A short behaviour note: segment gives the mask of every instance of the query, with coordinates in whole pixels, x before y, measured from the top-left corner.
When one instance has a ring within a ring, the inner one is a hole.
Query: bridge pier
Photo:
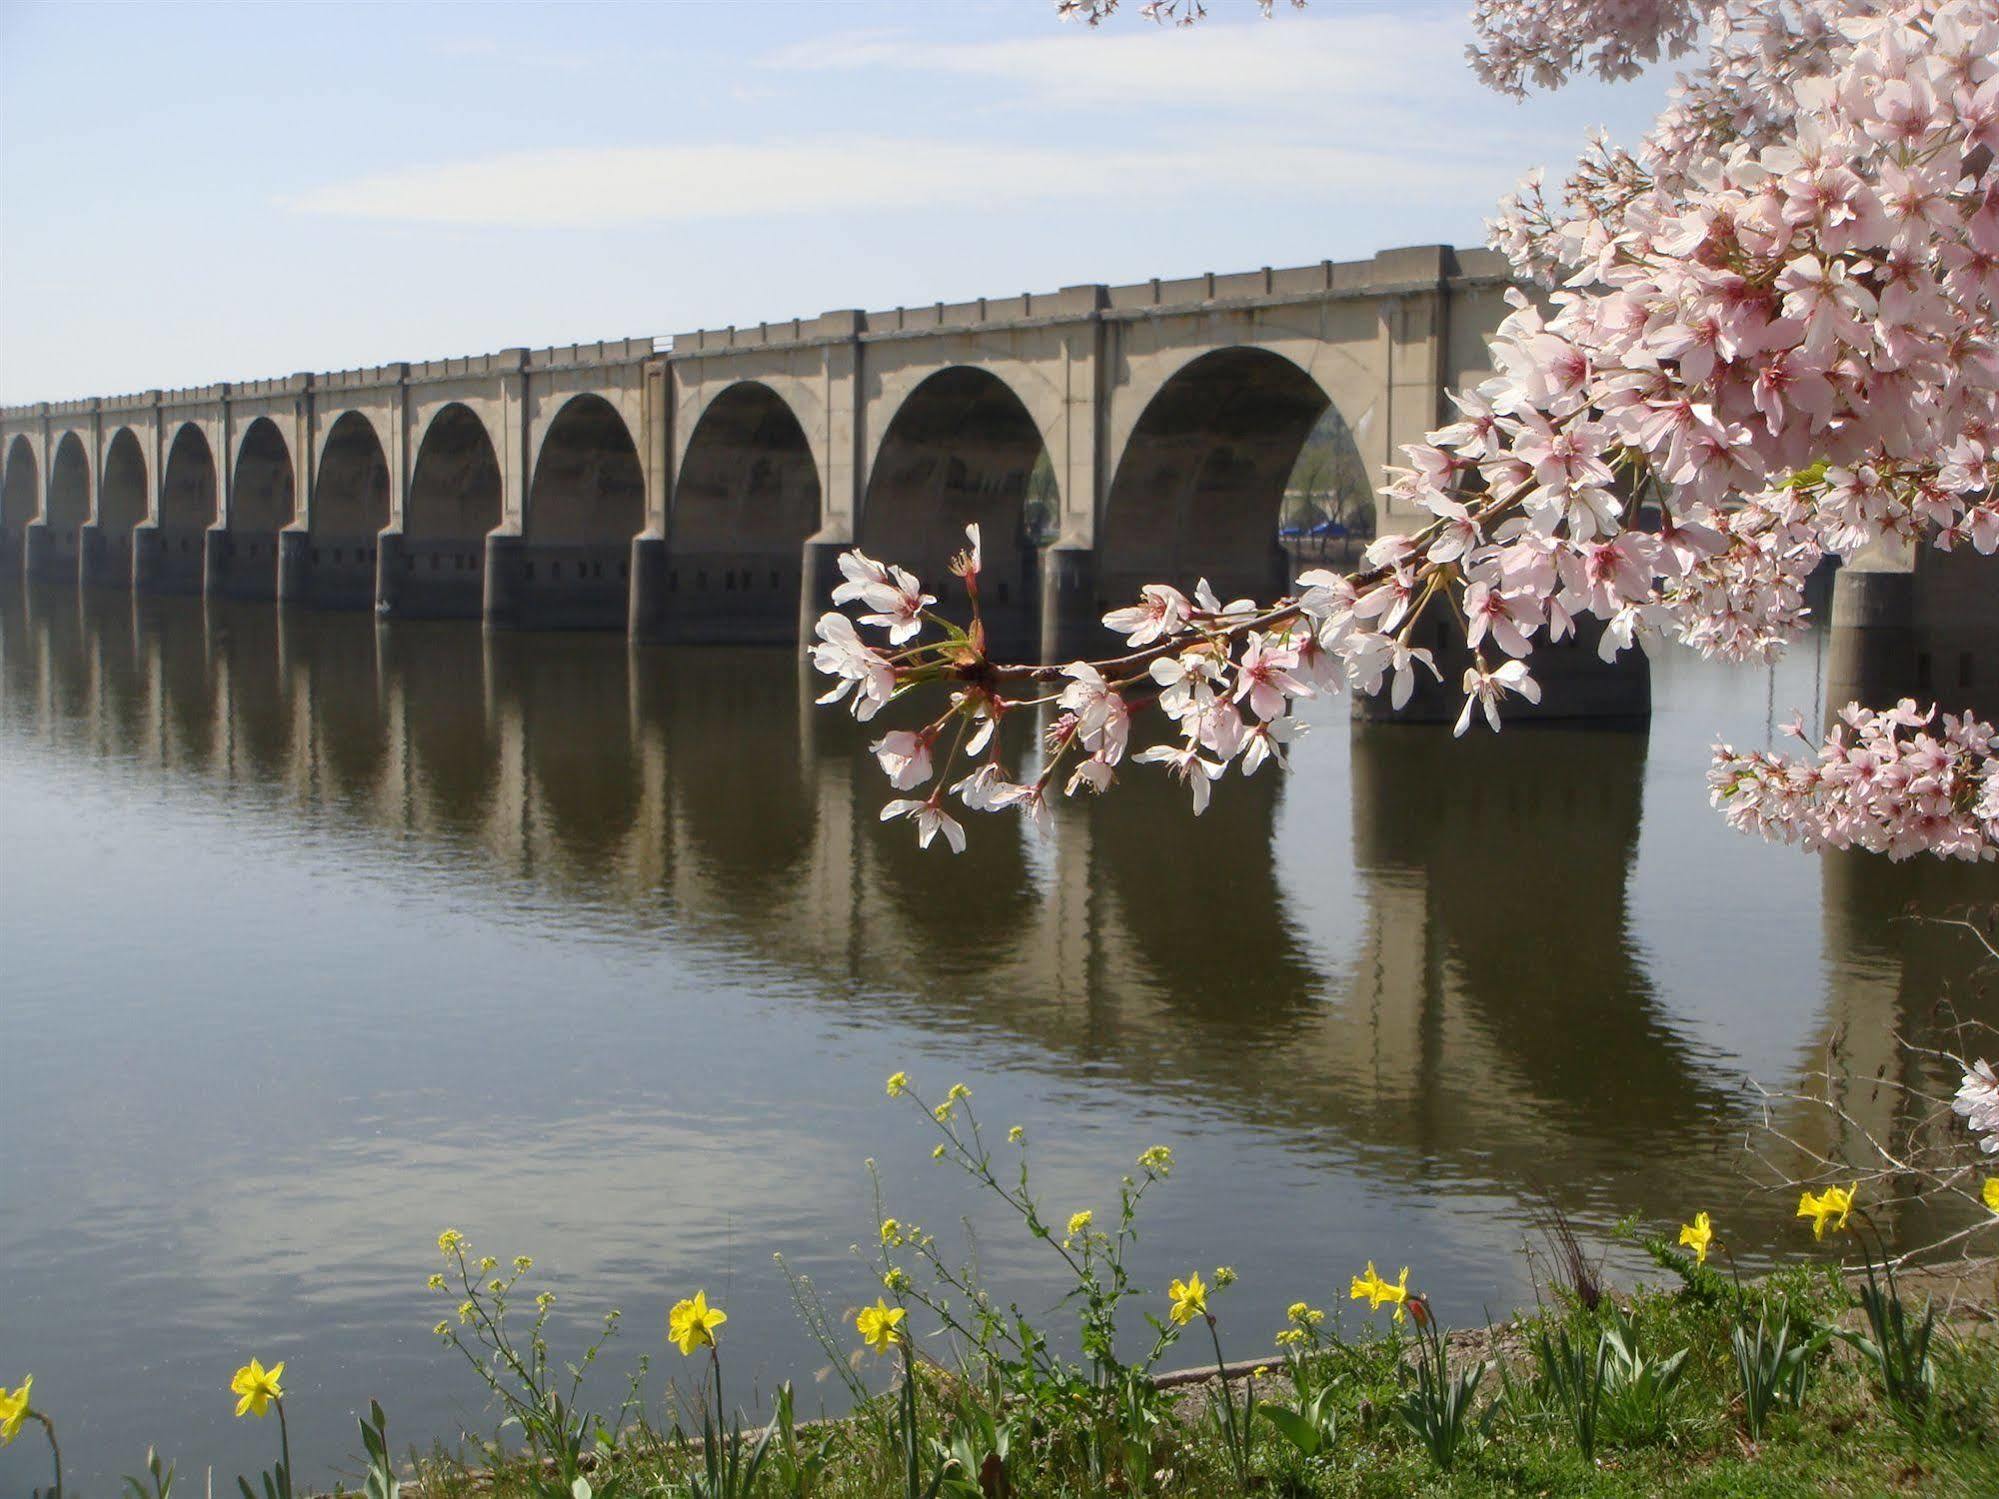
[[[25,564],[28,578],[41,582],[76,584],[79,574],[77,533],[60,530],[43,521],[34,521],[25,528]]]
[[[287,528],[276,536],[275,594],[278,601],[285,604],[303,604],[311,602],[311,540],[308,533],[298,528]]]
[[[1577,632],[1559,643],[1540,642],[1527,659],[1529,671],[1543,692],[1539,705],[1509,694],[1500,705],[1502,723],[1589,721],[1609,727],[1645,728],[1652,712],[1650,665],[1642,647],[1632,647],[1607,663],[1597,653],[1604,626],[1591,615],[1577,619]],[[1387,691],[1354,699],[1353,722],[1437,724],[1454,723],[1464,704],[1463,674],[1473,661],[1460,621],[1448,611],[1434,610],[1418,627],[1416,644],[1431,650],[1443,679],[1439,682],[1418,667],[1415,692],[1399,712],[1391,706]],[[1473,732],[1485,732],[1482,714],[1477,714]],[[1495,665],[1499,654],[1488,648],[1487,661]]]
[[[628,634],[635,643],[658,643],[670,640],[669,558],[667,544],[663,537],[642,535],[632,539],[629,555],[630,588],[628,602]]]
[[[381,532],[376,542],[377,609],[398,618],[451,618],[478,619],[484,617],[487,538],[446,538],[412,537],[402,530]]]
[[[486,537],[483,617],[488,627],[506,629],[564,630],[573,629],[611,630],[627,628],[630,612],[630,553],[628,543],[537,542],[520,535],[495,533]]]
[[[820,616],[832,609],[831,592],[842,580],[837,561],[839,555],[855,544],[849,536],[821,532],[803,543],[800,569],[797,635],[801,650],[809,650],[816,639],[814,628]]]
[[[82,585],[96,588],[131,589],[133,582],[132,559],[132,532],[116,531],[96,523],[83,526],[79,533],[79,580]]]
[[[1966,548],[1947,554],[1928,546],[1871,549],[1841,566],[1834,580],[1828,650],[1826,707],[1829,718],[1850,700],[1880,708],[1907,696],[1950,712],[1973,712],[1990,720],[1999,708],[1999,561]]]
[[[1039,660],[1044,663],[1064,662],[1085,657],[1110,638],[1102,624],[1097,591],[1097,556],[1093,546],[1058,541],[1043,550],[1039,560]]]
[[[206,596],[253,602],[275,602],[279,597],[279,543],[278,534],[242,534],[219,527],[204,534],[205,560],[202,591]]]

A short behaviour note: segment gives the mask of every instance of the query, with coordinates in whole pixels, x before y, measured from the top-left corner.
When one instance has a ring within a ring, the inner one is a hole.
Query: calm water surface
[[[1033,1308],[1061,1289],[950,1173],[930,1163],[924,1122],[881,1095],[887,1072],[970,1083],[986,1120],[1025,1125],[1050,1207],[1110,1209],[1117,1176],[1147,1144],[1173,1144],[1179,1165],[1148,1220],[1144,1273],[1235,1263],[1224,1330],[1243,1353],[1265,1346],[1292,1298],[1334,1302],[1358,1263],[1406,1264],[1457,1321],[1527,1296],[1527,1205],[1544,1189],[1594,1231],[1635,1210],[1664,1223],[1706,1206],[1749,1257],[1796,1244],[1786,1202],[1752,1189],[1741,1165],[1746,1075],[1791,1084],[1841,1037],[1862,1077],[1890,1058],[1890,1030],[1924,1031],[1946,986],[1968,991],[1973,956],[1955,936],[1896,920],[1912,898],[1935,910],[1999,894],[1986,874],[1806,857],[1731,836],[1705,806],[1701,770],[1714,737],[1761,744],[1792,708],[1820,711],[1816,645],[1763,672],[1661,662],[1650,733],[1536,731],[1463,741],[1408,726],[1351,732],[1340,704],[1322,705],[1289,780],[1227,781],[1198,823],[1157,775],[1064,815],[1046,843],[987,819],[955,861],[875,822],[885,791],[854,725],[823,709],[789,652],[629,650],[620,639],[485,636],[476,628],[39,591],[0,602],[0,1380],[33,1371],[86,1493],[105,1494],[155,1440],[197,1483],[268,1462],[274,1430],[232,1419],[227,1377],[247,1355],[284,1360],[301,1474],[352,1472],[353,1411],[382,1397],[397,1445],[493,1427],[479,1390],[431,1338],[433,1238],[448,1223],[502,1258],[527,1251],[562,1299],[565,1342],[611,1305],[628,1315],[623,1357],[597,1388],[614,1404],[623,1358],[662,1351],[665,1306],[698,1286],[726,1302],[736,1389],[818,1370],[771,1253],[814,1274],[838,1309],[867,1288],[847,1249],[873,1228],[863,1158],[877,1157],[897,1216],[943,1227],[970,1213],[990,1276]],[[36,1480],[42,1456],[31,1441],[0,1455],[0,1493]]]

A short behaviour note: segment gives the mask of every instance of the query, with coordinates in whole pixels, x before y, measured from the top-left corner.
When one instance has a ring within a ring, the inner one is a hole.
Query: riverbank
[[[999,1397],[928,1361],[917,1364],[918,1493],[966,1499],[1113,1494],[1351,1496],[1453,1495],[1763,1496],[1999,1493],[1999,1313],[1991,1270],[1908,1273],[1897,1285],[1912,1331],[1929,1305],[1939,1312],[1923,1389],[1897,1399],[1870,1350],[1859,1282],[1822,1263],[1741,1288],[1691,1261],[1679,1287],[1609,1294],[1590,1308],[1571,1289],[1551,1292],[1545,1306],[1495,1325],[1426,1338],[1418,1300],[1362,1335],[1333,1337],[1302,1308],[1292,1348],[1264,1362],[1180,1370],[1148,1380],[1152,1401],[1105,1393],[1100,1409],[1052,1412],[1033,1395]],[[751,1494],[866,1499],[909,1493],[897,1391],[879,1396],[845,1419],[773,1428]],[[588,1470],[593,1493],[666,1499],[696,1492],[705,1475],[700,1435],[641,1422]],[[550,1471],[518,1462],[491,1469],[438,1451],[417,1466],[421,1499],[540,1499],[560,1492]],[[1437,1405],[1425,1408],[1420,1366],[1431,1350],[1442,1348],[1446,1387],[1470,1381],[1455,1450],[1440,1462]],[[1794,1381],[1753,1413],[1742,1364],[1755,1364],[1758,1326],[1777,1381]],[[1803,1354],[1788,1377],[1769,1353],[1781,1327]],[[1131,1414],[1142,1406],[1143,1442],[1131,1441]]]

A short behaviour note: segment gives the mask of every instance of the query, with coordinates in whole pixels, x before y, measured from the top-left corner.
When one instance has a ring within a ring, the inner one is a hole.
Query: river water
[[[1318,704],[1289,779],[1227,780],[1201,821],[1146,767],[1102,803],[1067,808],[1045,843],[1006,820],[974,819],[971,851],[956,860],[875,821],[886,791],[856,729],[784,651],[630,649],[622,642],[58,591],[0,601],[0,1382],[33,1372],[86,1494],[106,1494],[155,1441],[199,1487],[270,1461],[275,1430],[231,1417],[230,1372],[249,1355],[283,1361],[301,1477],[352,1472],[353,1412],[380,1396],[397,1446],[494,1426],[480,1389],[428,1330],[446,1310],[423,1286],[447,1224],[559,1292],[559,1351],[613,1305],[627,1316],[597,1398],[615,1405],[631,1357],[680,1364],[662,1337],[665,1306],[699,1286],[726,1305],[734,1389],[798,1378],[803,1407],[838,1403],[771,1260],[780,1251],[842,1309],[872,1292],[848,1250],[874,1229],[865,1157],[878,1160],[891,1212],[955,1238],[969,1213],[988,1278],[1033,1310],[1061,1292],[1029,1245],[929,1156],[928,1121],[882,1092],[898,1067],[934,1092],[963,1079],[993,1129],[1023,1124],[1051,1214],[1114,1207],[1116,1178],[1148,1144],[1170,1143],[1178,1165],[1148,1208],[1140,1269],[1149,1280],[1230,1261],[1243,1277],[1220,1306],[1231,1352],[1264,1350],[1293,1298],[1333,1305],[1364,1260],[1411,1274],[1458,1323],[1530,1298],[1528,1207],[1545,1191],[1592,1234],[1632,1212],[1663,1229],[1705,1207],[1746,1261],[1805,1251],[1787,1201],[1745,1176],[1746,1077],[1791,1086],[1837,1042],[1858,1076],[1891,1059],[1890,1032],[1932,1033],[1938,997],[1973,993],[1976,956],[1961,935],[1898,919],[1999,896],[1989,873],[1805,856],[1731,835],[1704,802],[1705,749],[1717,737],[1762,744],[1792,709],[1821,713],[1817,640],[1769,670],[1659,661],[1650,733],[1526,729],[1454,742],[1440,729],[1349,726],[1341,703]],[[43,1457],[32,1439],[0,1454],[0,1493],[36,1481]]]

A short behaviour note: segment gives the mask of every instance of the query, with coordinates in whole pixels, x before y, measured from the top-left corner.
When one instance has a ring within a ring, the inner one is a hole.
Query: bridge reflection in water
[[[1419,1257],[1456,1313],[1508,1298],[1516,1232],[1452,1224],[1465,1206],[1518,1226],[1526,1198],[1544,1189],[1586,1223],[1714,1210],[1749,1257],[1792,1241],[1787,1202],[1747,1192],[1737,1173],[1745,1070],[1787,1086],[1838,1044],[1858,1114],[1878,1129],[1884,1105],[1864,1081],[1896,1061],[1888,1036],[1934,1037],[1939,994],[1969,995],[1973,954],[1961,934],[1896,919],[1912,896],[1933,911],[1996,894],[1982,873],[1807,858],[1735,839],[1704,809],[1700,749],[1718,731],[1748,743],[1815,686],[1805,657],[1779,682],[1662,663],[1655,736],[1584,729],[1470,737],[1347,720],[1324,705],[1292,779],[1228,780],[1199,821],[1163,777],[1138,771],[1102,802],[1065,806],[1045,842],[1008,819],[978,819],[964,857],[925,854],[876,815],[886,790],[864,748],[875,730],[811,703],[817,686],[788,650],[635,648],[598,635],[543,636],[172,598],[31,589],[0,602],[0,787],[14,815],[58,784],[83,823],[194,804],[205,853],[305,868],[386,891],[372,920],[422,924],[448,909],[490,933],[427,978],[369,958],[379,933],[304,923],[294,961],[346,1023],[369,1027],[365,1077],[262,1107],[315,1109],[327,1139],[285,1139],[289,1175],[263,1184],[289,1207],[273,1235],[346,1237],[347,1300],[402,1319],[392,1354],[356,1333],[354,1386],[417,1375],[422,1301],[376,1283],[441,1213],[476,1216],[444,1191],[426,1131],[473,1123],[456,1161],[504,1160],[480,1201],[588,1288],[707,1274],[718,1223],[634,1203],[666,1142],[712,1161],[737,1263],[809,1242],[834,1252],[853,1235],[858,1194],[760,1156],[774,1133],[847,1173],[880,1140],[885,1167],[921,1154],[876,1107],[880,1059],[927,1054],[1051,1125],[1094,1121],[1050,1156],[1057,1184],[1094,1191],[1134,1139],[1193,1142],[1149,1250],[1170,1260],[1227,1253],[1260,1266],[1271,1316],[1300,1288],[1335,1286],[1348,1258]],[[33,1086],[0,1103],[0,1133],[90,1173],[91,1140],[50,1135],[40,1108],[69,1088],[63,1069],[113,1068],[135,1118],[172,1117],[139,1074],[88,1050],[155,1001],[200,1030],[205,999],[173,988],[145,955],[153,943],[189,972],[255,919],[243,889],[203,888],[204,931],[173,930],[149,900],[101,912],[139,956],[98,1020],[51,1020]],[[15,844],[5,861],[0,946],[32,953],[30,881],[109,878]],[[0,1195],[0,1252],[58,1306],[104,1299],[23,1250]],[[796,1338],[781,1308],[742,1309],[741,1335],[780,1371]],[[398,1222],[378,1237],[338,1216],[373,1201]],[[0,1162],[0,1185],[35,1211],[38,1183]],[[164,900],[182,873],[167,865],[137,875]],[[704,1073],[725,1103],[701,1113]],[[214,998],[240,1025],[249,1000]],[[506,1040],[473,1042],[492,1016]]]

